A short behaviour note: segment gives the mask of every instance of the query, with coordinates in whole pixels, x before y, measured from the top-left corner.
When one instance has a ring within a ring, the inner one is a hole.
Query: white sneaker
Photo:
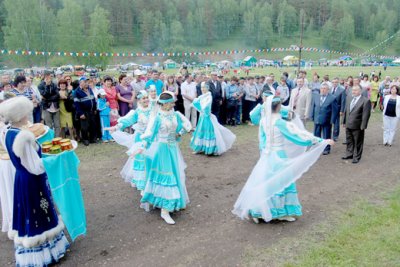
[[[296,218],[289,216],[285,216],[283,217],[277,218],[278,220],[283,221],[293,222],[296,221]]]
[[[145,202],[147,203],[142,203],[140,204],[140,208],[144,209],[146,212],[150,212],[150,208],[149,203]]]
[[[259,224],[259,218],[257,218],[253,217],[252,219],[254,223]]]
[[[174,225],[175,223],[175,222],[171,217],[169,212],[167,211],[162,210],[161,213],[161,218],[164,219],[165,222],[170,225]]]

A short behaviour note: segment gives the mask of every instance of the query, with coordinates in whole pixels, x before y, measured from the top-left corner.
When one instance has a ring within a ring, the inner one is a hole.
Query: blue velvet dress
[[[14,239],[16,263],[17,266],[45,266],[57,261],[64,256],[69,244],[63,232],[64,225],[59,219],[55,210],[53,203],[46,173],[38,175],[32,174],[22,165],[21,160],[14,152],[12,148],[16,137],[20,133],[20,129],[10,128],[7,133],[5,143],[11,160],[16,170],[14,189],[13,224],[13,230],[9,235]],[[41,157],[40,148],[37,154]]]

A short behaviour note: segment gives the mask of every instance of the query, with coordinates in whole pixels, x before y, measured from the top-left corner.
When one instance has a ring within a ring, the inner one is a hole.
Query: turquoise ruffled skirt
[[[138,190],[143,191],[146,185],[146,156],[142,154],[137,154],[132,158],[130,157],[127,161],[120,174],[126,182],[131,182],[132,187],[136,187]],[[138,148],[141,143],[140,133],[134,133],[134,143],[129,151],[134,152]]]
[[[133,169],[133,177],[131,181],[132,186],[134,186],[139,190],[141,191],[145,189],[146,183],[145,160],[146,160],[144,155],[142,154],[138,154],[134,156]],[[142,141],[140,137],[140,134],[136,134],[135,137],[135,143],[138,143]]]
[[[167,143],[157,142],[154,155],[149,162],[147,169],[147,181],[141,201],[143,203],[149,203],[157,208],[168,210],[170,212],[177,211],[186,208],[186,206],[189,201],[185,184],[185,172],[184,174],[185,165],[177,143]]]
[[[292,183],[289,187],[285,188],[285,190],[277,194],[275,194],[272,198],[267,201],[270,211],[272,215],[272,219],[276,219],[281,217],[290,216],[302,216],[302,208],[298,199],[298,195],[295,183]],[[255,209],[250,211],[250,215],[255,218],[262,218],[262,214]]]
[[[196,129],[193,134],[190,145],[191,149],[195,152],[200,153],[202,152],[207,155],[217,154],[218,152],[217,142],[215,132],[214,126],[209,115],[205,114],[201,114],[197,125]]]

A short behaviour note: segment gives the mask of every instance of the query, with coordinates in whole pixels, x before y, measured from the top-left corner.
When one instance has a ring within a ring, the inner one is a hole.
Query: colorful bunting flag
[[[151,57],[191,56],[191,57],[199,55],[229,55],[234,54],[257,53],[284,52],[299,51],[299,47],[293,46],[295,47],[283,48],[274,48],[252,49],[234,50],[212,51],[172,52],[159,52],[147,53],[131,52],[127,53],[123,52],[115,52],[111,53],[107,52],[67,52],[63,51],[55,52],[47,51],[49,52],[42,51],[20,50],[14,50],[0,49],[0,54],[24,56],[30,55],[53,56],[88,57],[146,57],[144,56]],[[351,55],[356,57],[367,56],[371,57],[388,58],[394,59],[400,56],[367,55],[366,53],[351,53],[343,51],[330,50],[312,47],[303,47],[302,50],[307,52],[326,53],[344,55]],[[387,40],[384,41],[367,51],[372,51],[381,44],[386,42]]]

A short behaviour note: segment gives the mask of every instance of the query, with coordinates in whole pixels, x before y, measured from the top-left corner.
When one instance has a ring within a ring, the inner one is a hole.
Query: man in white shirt
[[[270,90],[274,95],[276,94],[276,90],[274,85],[274,81],[272,77],[268,76],[266,76],[266,83],[264,84],[268,85],[268,86]]]
[[[197,113],[196,109],[192,106],[191,105],[193,101],[197,96],[196,89],[196,84],[193,80],[193,77],[187,74],[185,78],[186,78],[184,82],[182,83],[181,88],[182,96],[184,101],[185,117],[189,120],[191,121],[192,126],[193,130],[196,126],[197,122]]]
[[[145,90],[145,85],[146,83],[144,78],[143,80],[143,74],[141,70],[137,69],[138,70],[135,70],[133,74],[134,74],[134,78],[132,82],[130,84],[131,86],[134,90],[136,94],[140,92],[141,90]]]
[[[302,78],[298,78],[297,81],[297,87],[292,90],[290,98],[289,107],[298,115],[305,125],[307,120],[309,117],[311,105],[312,97],[312,93],[310,89],[306,86],[304,84],[304,79]]]

